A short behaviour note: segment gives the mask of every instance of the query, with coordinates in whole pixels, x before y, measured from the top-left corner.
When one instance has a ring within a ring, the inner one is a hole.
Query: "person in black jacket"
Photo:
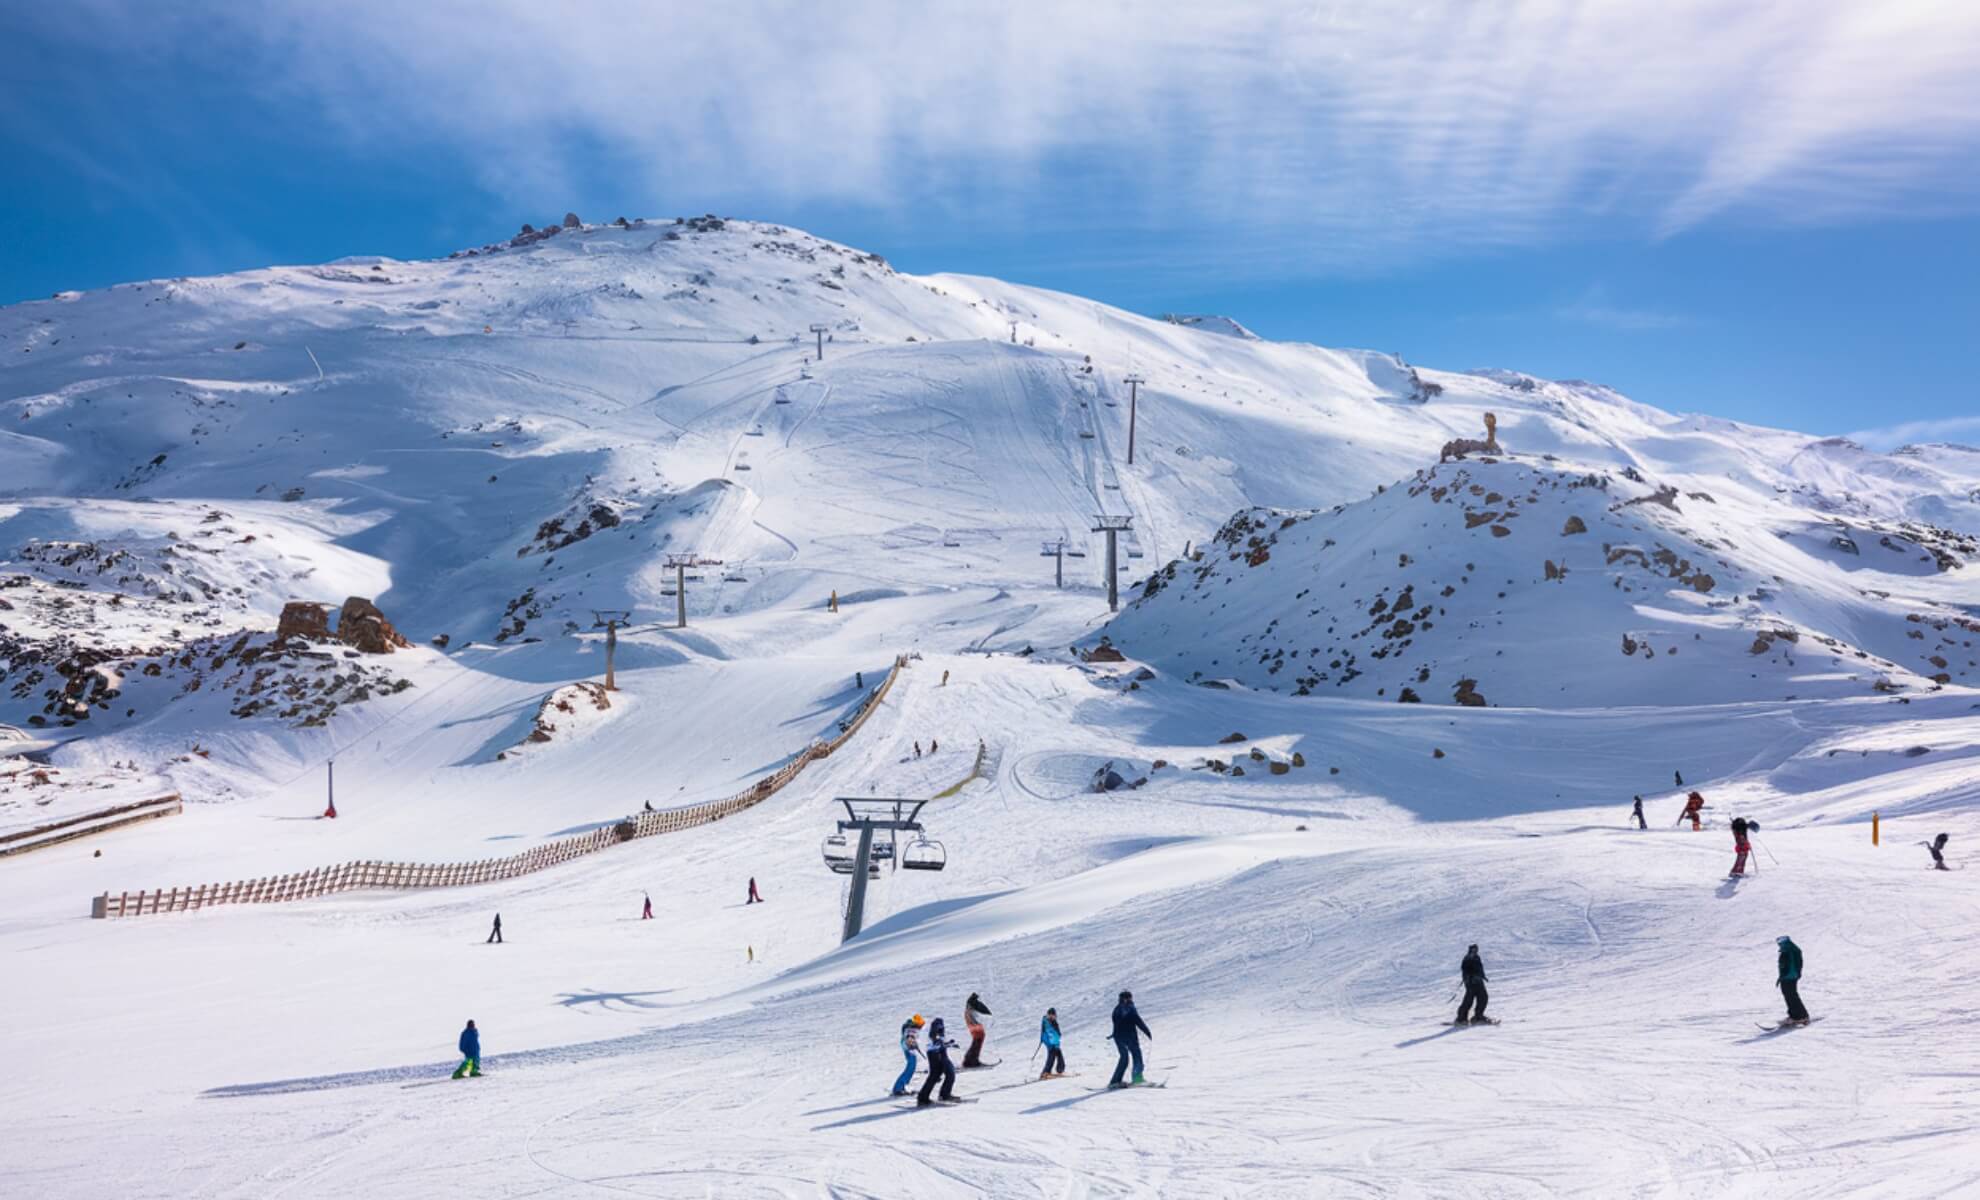
[[[966,1001],[964,1014],[966,1026],[970,1034],[970,1044],[961,1064],[964,1069],[975,1069],[983,1066],[981,1055],[987,1033],[983,1018],[991,1015],[991,1011],[976,993],[972,992]]]
[[[1485,986],[1487,979],[1477,945],[1472,943],[1461,963],[1461,975],[1465,994],[1459,1007],[1455,1024],[1482,1023],[1486,1021],[1485,1012],[1489,996]]]
[[[944,1102],[953,1101],[956,1078],[956,1069],[949,1057],[949,1050],[957,1044],[945,1036],[944,1020],[938,1017],[933,1020],[926,1049],[927,1075],[917,1094],[917,1106],[927,1106],[935,1102],[930,1095],[939,1080],[941,1084],[939,1099]]]
[[[1637,822],[1640,830],[1647,830],[1647,824],[1643,808],[1643,801],[1641,795],[1635,795],[1632,815]]]
[[[485,943],[503,943],[501,915],[496,912],[491,932]]]
[[[1735,843],[1736,859],[1730,874],[1733,878],[1743,876],[1751,849],[1748,837],[1749,830],[1756,831],[1760,828],[1757,822],[1752,822],[1743,817],[1737,817],[1730,823]]]
[[[1131,992],[1125,990],[1119,993],[1118,1002],[1112,1014],[1112,1039],[1116,1044],[1119,1055],[1117,1066],[1108,1086],[1112,1088],[1128,1086],[1122,1082],[1132,1059],[1132,1085],[1145,1085],[1143,1054],[1136,1032],[1152,1039],[1152,1033],[1138,1015]]]
[[[1925,844],[1933,859],[1934,869],[1943,870],[1949,870],[1944,860],[1943,851],[1950,835],[1941,831],[1932,842]]]

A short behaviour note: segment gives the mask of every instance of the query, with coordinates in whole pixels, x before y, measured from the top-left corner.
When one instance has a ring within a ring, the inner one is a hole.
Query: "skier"
[[[1454,1024],[1487,1023],[1485,1012],[1489,997],[1486,987],[1487,978],[1479,953],[1477,944],[1471,944],[1461,963],[1461,976],[1464,992]]]
[[[1632,815],[1637,822],[1640,830],[1648,830],[1643,809],[1643,799],[1639,794],[1633,797],[1634,802]]]
[[[746,901],[746,905],[764,902],[758,891],[756,880],[750,876],[748,883],[748,897]]]
[[[991,1011],[976,993],[972,992],[966,1001],[964,1015],[967,1028],[971,1036],[970,1044],[961,1065],[965,1069],[982,1068],[981,1055],[987,1033],[986,1027],[982,1019],[991,1015]]]
[[[956,1069],[949,1057],[949,1050],[957,1044],[946,1037],[943,1019],[938,1017],[932,1022],[926,1053],[928,1064],[927,1076],[917,1094],[917,1106],[924,1107],[932,1104],[931,1093],[939,1080],[941,1084],[939,1099],[945,1103],[955,1100],[953,1092],[956,1079]]]
[[[949,680],[949,671],[945,669],[942,676],[941,686],[946,686]]]
[[[1702,828],[1701,813],[1706,801],[1698,791],[1691,791],[1688,796],[1686,803],[1676,823],[1681,825],[1687,818],[1691,821],[1693,830],[1697,831]]]
[[[1784,935],[1777,938],[1779,949],[1777,986],[1782,993],[1787,1007],[1787,1018],[1781,1024],[1805,1025],[1810,1022],[1810,1017],[1798,994],[1798,983],[1802,973],[1803,961],[1802,952],[1789,936]]]
[[[938,751],[939,747],[939,742],[931,738],[929,749],[929,754],[932,755]]]
[[[650,894],[644,894],[644,902],[643,906],[642,919],[652,919],[653,914]]]
[[[1041,1021],[1040,1041],[1046,1048],[1046,1060],[1039,1079],[1053,1078],[1066,1074],[1065,1060],[1062,1051],[1062,1034],[1054,1008],[1049,1008]]]
[[[482,1073],[479,1066],[480,1050],[479,1036],[475,1021],[469,1019],[458,1040],[458,1048],[463,1057],[463,1061],[451,1077],[456,1080],[461,1079],[465,1074],[479,1077]]]
[[[494,915],[492,930],[485,944],[493,943],[498,944],[503,942],[501,918],[499,912]]]
[[[1934,869],[1941,870],[1949,870],[1944,860],[1942,851],[1950,837],[1947,833],[1942,832],[1930,843],[1925,843],[1933,859]]]
[[[650,813],[654,811],[653,807],[650,800],[644,802],[643,808],[645,812]]]
[[[1760,827],[1757,822],[1751,822],[1742,817],[1735,817],[1731,823],[1736,852],[1736,860],[1731,872],[1732,877],[1743,876],[1750,849],[1747,835],[1749,830],[1757,831]]]
[[[920,744],[917,739],[914,744],[914,756],[917,760],[922,757],[922,752]]]
[[[857,690],[864,690],[863,672],[856,671],[855,678],[855,685]]]
[[[1684,785],[1681,772],[1674,770],[1674,786],[1682,788]]]
[[[1136,1031],[1152,1039],[1152,1033],[1139,1016],[1130,991],[1122,990],[1112,1014],[1112,1037],[1118,1052],[1117,1066],[1108,1085],[1110,1089],[1129,1085],[1122,1083],[1131,1059],[1133,1068],[1132,1085],[1145,1085],[1143,1054]]]
[[[905,1057],[905,1067],[892,1086],[891,1094],[896,1097],[905,1097],[908,1093],[908,1088],[916,1069],[919,1050],[918,1033],[925,1023],[921,1014],[914,1014],[902,1024],[900,1034],[900,1047]]]

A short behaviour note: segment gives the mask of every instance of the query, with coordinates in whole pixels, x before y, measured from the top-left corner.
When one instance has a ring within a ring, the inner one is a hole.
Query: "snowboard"
[[[1800,1024],[1786,1021],[1773,1024],[1757,1024],[1759,1029],[1765,1032],[1784,1032],[1794,1029],[1804,1027],[1804,1024],[1811,1024],[1822,1020],[1823,1016],[1812,1016],[1807,1023]]]

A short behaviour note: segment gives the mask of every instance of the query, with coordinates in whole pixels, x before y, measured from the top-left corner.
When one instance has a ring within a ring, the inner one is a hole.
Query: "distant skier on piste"
[[[1681,772],[1674,770],[1674,787],[1683,787],[1684,783]]]
[[[1782,1025],[1807,1025],[1811,1019],[1799,996],[1798,985],[1803,969],[1802,951],[1789,936],[1784,935],[1777,938],[1777,944],[1779,948],[1777,985],[1786,1003],[1787,1016]]]
[[[1691,791],[1688,796],[1684,807],[1676,824],[1682,824],[1686,819],[1690,819],[1694,832],[1702,828],[1701,814],[1705,803],[1704,797],[1698,791]]]
[[[1040,1023],[1040,1042],[1046,1049],[1045,1064],[1039,1078],[1044,1079],[1057,1077],[1066,1073],[1065,1059],[1062,1050],[1062,1034],[1055,1008],[1048,1008]]]
[[[641,919],[652,919],[653,914],[652,905],[650,894],[643,894],[643,906]]]
[[[1139,1016],[1130,991],[1122,990],[1112,1014],[1112,1039],[1118,1050],[1117,1065],[1108,1086],[1113,1089],[1129,1085],[1122,1082],[1131,1061],[1133,1070],[1131,1085],[1137,1086],[1146,1084],[1142,1049],[1136,1032],[1152,1039],[1152,1033]]]
[[[917,1106],[927,1106],[935,1102],[930,1096],[939,1081],[941,1085],[939,1101],[953,1102],[956,1071],[948,1052],[957,1044],[946,1037],[943,1019],[938,1017],[932,1023],[926,1053],[928,1068],[927,1076],[917,1094]]]
[[[477,1077],[482,1075],[479,1065],[481,1053],[479,1036],[475,1021],[469,1019],[458,1040],[458,1048],[463,1057],[463,1061],[451,1077],[457,1081],[465,1075]]]
[[[970,1044],[961,1064],[964,1069],[974,1069],[983,1066],[981,1055],[988,1029],[982,1019],[991,1015],[991,1011],[976,992],[972,992],[966,1001],[964,1013],[966,1026],[970,1034]]]
[[[498,911],[494,916],[492,928],[489,936],[484,944],[494,943],[499,944],[503,942],[501,917]]]
[[[1749,830],[1757,831],[1760,827],[1757,822],[1751,822],[1742,817],[1735,817],[1731,823],[1736,853],[1736,860],[1730,873],[1731,877],[1743,877],[1750,850],[1748,835]]]
[[[763,902],[754,877],[749,877],[746,905],[759,903]]]
[[[1941,831],[1931,843],[1924,843],[1933,860],[1933,868],[1939,870],[1949,870],[1942,854],[1950,835]]]
[[[1464,993],[1454,1024],[1488,1023],[1485,1013],[1489,997],[1486,987],[1487,978],[1477,944],[1471,944],[1461,963],[1461,977]]]
[[[914,1014],[901,1025],[899,1044],[905,1059],[904,1069],[897,1078],[891,1090],[893,1096],[904,1097],[916,1069],[919,1050],[918,1032],[924,1025],[924,1018],[919,1014]]]
[[[1633,797],[1634,801],[1632,815],[1637,823],[1640,830],[1647,830],[1647,824],[1643,808],[1643,799],[1639,794]]]

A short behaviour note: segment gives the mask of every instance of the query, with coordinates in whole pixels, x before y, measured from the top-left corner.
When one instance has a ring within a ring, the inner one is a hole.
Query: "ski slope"
[[[0,861],[10,1087],[0,1090],[0,1193],[42,1196],[1823,1196],[1976,1194],[1975,875],[1929,872],[1921,840],[1948,831],[1956,866],[1980,835],[1979,589],[1980,456],[1950,445],[1874,454],[1844,442],[1654,410],[1593,383],[1417,367],[1392,354],[1265,342],[1224,317],[1153,319],[987,278],[901,275],[874,256],[771,224],[698,218],[536,232],[433,263],[374,259],[129,285],[0,309],[0,712],[60,771],[63,798],[178,790],[184,815]],[[835,730],[900,654],[902,678],[855,737],[756,808],[502,883],[91,922],[92,894],[264,876],[357,859],[466,862],[741,789]],[[847,882],[820,861],[842,795],[918,799],[946,870],[884,872],[870,885],[864,934],[839,945]],[[887,1096],[905,1016],[960,1018],[972,990],[992,1006],[991,1070],[960,1078],[969,1106],[920,1113]],[[370,597],[410,643],[387,653],[272,633],[288,602]],[[527,743],[546,699],[605,670],[597,610],[622,610],[612,704]],[[1107,1010],[1130,987],[1151,1027],[1149,1091],[1108,1094]],[[1801,944],[1814,1026],[1775,1034],[1774,937]],[[1500,1027],[1451,1028],[1459,957],[1480,944]],[[1025,1082],[1039,1015],[1057,1006],[1075,1079]],[[1125,512],[1121,614],[1107,613],[1094,515]],[[49,791],[0,758],[0,821],[25,824]],[[487,1077],[451,1083],[453,1039],[469,1017],[481,1026]],[[1732,816],[1759,821],[1758,875],[1730,882]],[[1445,442],[1481,437],[1492,412],[1500,449],[1439,462]],[[1692,787],[1710,801],[1702,833],[1673,824]],[[1134,465],[1126,464],[1128,373],[1141,375]],[[683,629],[671,555],[690,555]],[[1040,547],[1065,540],[1066,588]],[[1134,789],[1090,790],[1110,764]],[[339,818],[320,820],[333,760]]]

